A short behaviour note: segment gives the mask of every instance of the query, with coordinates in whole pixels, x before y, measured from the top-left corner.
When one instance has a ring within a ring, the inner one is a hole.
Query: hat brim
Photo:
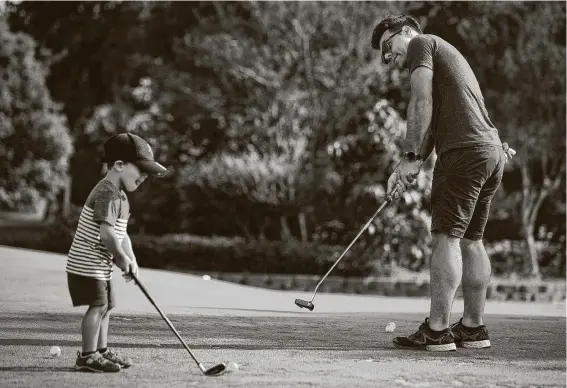
[[[137,166],[143,171],[154,176],[159,178],[164,177],[169,173],[168,169],[156,161],[146,160],[135,161],[136,166]]]

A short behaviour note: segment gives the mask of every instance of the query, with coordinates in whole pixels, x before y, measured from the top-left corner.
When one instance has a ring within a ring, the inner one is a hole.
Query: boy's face
[[[121,182],[123,186],[126,191],[131,192],[135,191],[147,178],[148,174],[140,170],[135,164],[131,163],[125,163],[121,161],[117,161],[114,166],[118,172],[120,177]]]

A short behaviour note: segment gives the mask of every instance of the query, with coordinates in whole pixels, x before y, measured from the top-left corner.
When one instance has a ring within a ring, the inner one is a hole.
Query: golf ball
[[[389,322],[386,327],[385,330],[387,332],[394,332],[395,328],[396,328],[396,324],[393,322]]]
[[[55,357],[59,357],[61,355],[61,351],[60,347],[56,346],[52,346],[50,350],[50,355],[55,358]]]
[[[204,280],[211,280],[211,277],[208,275],[203,275],[202,278]]]
[[[235,362],[228,362],[227,365],[227,371],[232,372],[237,371],[239,369],[239,365]]]

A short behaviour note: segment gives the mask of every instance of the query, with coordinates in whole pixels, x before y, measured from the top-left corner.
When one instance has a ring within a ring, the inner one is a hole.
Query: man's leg
[[[482,240],[470,240],[465,238],[461,240],[461,248],[463,263],[463,270],[462,285],[464,301],[464,310],[462,324],[472,328],[483,325],[483,318],[487,288],[490,281],[491,273],[491,264]]]
[[[463,265],[461,254],[460,239],[441,233],[433,233],[433,247],[432,256],[430,262],[430,273],[431,303],[429,319],[429,327],[435,331],[440,331],[449,327],[450,317],[453,301],[463,273]]]
[[[487,148],[481,155],[488,161],[486,171],[492,172],[482,187],[470,222],[461,242],[461,247],[463,262],[463,276],[462,280],[464,303],[464,311],[462,319],[451,327],[457,346],[472,348],[487,348],[491,346],[488,331],[483,323],[483,319],[487,288],[490,281],[491,271],[491,264],[483,243],[482,238],[489,214],[492,199],[501,182],[505,160],[505,156],[502,150],[497,148]]]

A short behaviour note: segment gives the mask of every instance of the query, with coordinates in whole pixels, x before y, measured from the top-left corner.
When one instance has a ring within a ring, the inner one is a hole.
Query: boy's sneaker
[[[128,368],[132,366],[132,363],[130,359],[126,357],[121,356],[117,353],[108,348],[102,355],[104,358],[110,361],[119,365],[124,369]]]
[[[108,360],[102,356],[98,351],[88,356],[84,357],[82,356],[81,351],[78,351],[76,363],[74,368],[76,371],[99,372],[119,372],[121,368],[120,365]]]
[[[462,324],[462,317],[457,323],[453,324],[450,328],[454,336],[456,345],[459,347],[468,348],[487,348],[491,346],[488,333],[485,324],[474,328],[468,327]]]
[[[407,336],[408,337],[396,337],[393,341],[394,345],[399,348],[414,349],[424,349],[428,351],[455,351],[456,347],[453,335],[450,329],[448,328],[441,331],[434,331],[429,328],[429,320],[427,317],[422,325],[421,324],[417,332]]]

